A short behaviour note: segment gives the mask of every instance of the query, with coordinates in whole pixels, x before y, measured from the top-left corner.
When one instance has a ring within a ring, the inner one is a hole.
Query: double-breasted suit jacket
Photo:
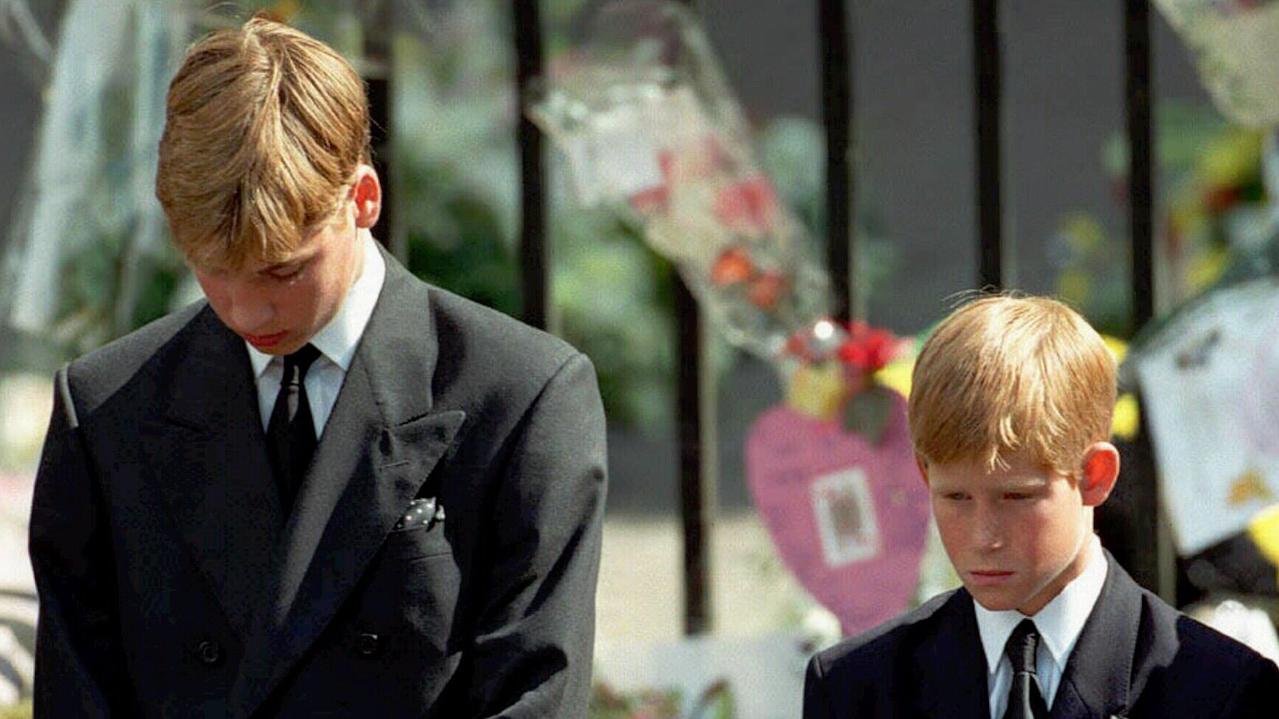
[[[41,605],[36,649],[38,716],[333,716],[540,717],[583,716],[589,682],[606,467],[602,408],[590,361],[563,342],[419,281],[387,256],[386,280],[290,515],[284,516],[269,462],[252,371],[244,343],[201,302],[75,361],[57,374],[54,414],[37,478],[30,528],[30,549]],[[416,498],[435,498],[441,519],[395,529]]]
[[[1279,670],[1274,663],[1239,643],[1177,612],[1134,582],[1107,551],[1108,572],[1103,589],[1069,657],[1051,711],[1052,719],[1073,719],[1121,717],[1159,719],[1258,718],[1276,716],[1279,711]],[[816,655],[810,662],[805,686],[804,719],[933,717],[953,719],[988,718],[987,670],[971,596],[962,588],[937,597],[903,617],[865,635],[844,642]]]

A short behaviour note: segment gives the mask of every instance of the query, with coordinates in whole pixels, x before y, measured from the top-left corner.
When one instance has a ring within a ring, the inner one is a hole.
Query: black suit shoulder
[[[942,617],[950,613],[950,605],[958,590],[954,590],[936,596],[917,608],[864,633],[844,640],[816,654],[810,661],[810,673],[820,680],[832,686],[875,685],[888,681],[901,658],[914,650],[924,637],[934,634]]]
[[[914,645],[914,639],[933,630],[943,607],[955,597],[957,589],[936,596],[917,608],[861,634],[844,640],[816,654],[812,660],[824,675],[843,673],[862,675],[866,672],[885,668],[884,659]]]
[[[384,359],[416,358],[412,361],[383,361],[374,382],[396,387],[395,391],[429,395],[434,411],[461,410],[467,416],[458,436],[458,460],[466,466],[504,467],[510,449],[530,428],[533,417],[566,428],[570,419],[592,411],[599,400],[594,370],[588,359],[565,341],[483,305],[419,280],[389,258],[386,285],[364,341],[371,344],[361,352]]]
[[[200,300],[110,342],[69,363],[59,380],[64,376],[67,384],[58,390],[74,395],[76,411],[81,418],[94,412],[134,378],[148,363],[187,328],[211,314],[205,301]]]
[[[432,328],[438,343],[438,357],[432,372],[433,395],[445,405],[464,410],[475,419],[482,418],[496,428],[516,420],[539,396],[552,379],[574,360],[590,365],[586,357],[562,339],[523,323],[500,312],[442,289],[423,283],[429,296]]]
[[[1141,589],[1142,614],[1137,655],[1143,659],[1135,669],[1134,685],[1142,688],[1137,708],[1160,706],[1153,714],[1175,708],[1187,716],[1269,716],[1279,705],[1279,666],[1242,643],[1178,611],[1147,590]]]
[[[910,713],[912,707],[926,706],[925,714],[933,715],[938,708],[951,716],[967,716],[964,705],[975,686],[985,683],[979,646],[966,635],[975,635],[975,623],[972,619],[971,598],[961,589],[936,596],[918,608],[872,630],[842,642],[815,655],[809,663],[805,682],[804,719],[831,719],[856,716],[871,719],[887,719]],[[965,671],[951,671],[949,667],[959,667]]]

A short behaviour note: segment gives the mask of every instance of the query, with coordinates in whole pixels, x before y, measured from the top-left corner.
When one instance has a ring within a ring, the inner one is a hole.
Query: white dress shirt
[[[381,291],[385,275],[385,264],[371,236],[364,232],[363,249],[364,259],[361,274],[352,284],[333,318],[310,341],[321,353],[307,373],[304,382],[314,424],[317,440],[321,437],[357,348]],[[283,377],[283,357],[266,354],[245,342],[256,380],[262,426],[265,432]]]
[[[1107,564],[1097,537],[1093,535],[1085,550],[1088,554],[1084,570],[1032,618],[1041,637],[1036,656],[1036,669],[1041,692],[1047,706],[1051,708],[1068,659],[1099,596],[1107,576]],[[1027,616],[1015,610],[991,611],[974,602],[975,613],[984,654],[987,661],[990,716],[999,719],[1005,710],[1013,672],[1010,661],[1004,654],[1004,648],[1013,630]]]

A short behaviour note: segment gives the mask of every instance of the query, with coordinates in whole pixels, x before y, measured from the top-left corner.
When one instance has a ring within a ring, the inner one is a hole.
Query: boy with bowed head
[[[1105,502],[1119,475],[1119,453],[1108,440],[1116,394],[1116,364],[1099,335],[1074,310],[1048,298],[988,296],[956,309],[926,341],[915,366],[908,412],[919,470],[930,491],[933,511],[943,545],[964,587],[936,597],[904,616],[817,654],[809,663],[804,696],[804,719],[929,717],[1042,719],[1098,717],[1274,717],[1279,710],[1279,669],[1270,660],[1183,615],[1137,585],[1102,546],[1093,531],[1093,510]]]
[[[30,549],[40,600],[35,676],[36,716],[368,717],[585,717],[591,670],[595,594],[606,478],[603,412],[591,363],[564,342],[418,280],[378,247],[370,234],[381,208],[381,182],[369,162],[369,117],[363,84],[349,63],[327,45],[261,15],[234,29],[214,32],[191,47],[170,85],[155,188],[173,236],[208,298],[70,363],[57,374],[56,405],[37,479],[30,525]]]

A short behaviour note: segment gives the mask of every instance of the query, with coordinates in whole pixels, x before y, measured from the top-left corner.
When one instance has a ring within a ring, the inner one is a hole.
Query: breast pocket
[[[382,556],[385,562],[410,562],[421,559],[451,554],[452,548],[447,538],[443,523],[439,522],[428,526],[422,525],[395,530],[388,534],[383,546]]]
[[[451,549],[444,530],[446,513],[435,497],[413,499],[398,520],[384,542],[383,556],[389,560],[411,561],[450,553]]]
[[[357,600],[352,631],[371,632],[383,638],[386,645],[380,661],[395,663],[406,661],[416,666],[420,663],[437,661],[448,653],[453,618],[456,613],[461,581],[461,572],[445,524],[438,521],[429,526],[415,526],[390,532],[384,541],[381,552],[368,573],[368,584]]]

